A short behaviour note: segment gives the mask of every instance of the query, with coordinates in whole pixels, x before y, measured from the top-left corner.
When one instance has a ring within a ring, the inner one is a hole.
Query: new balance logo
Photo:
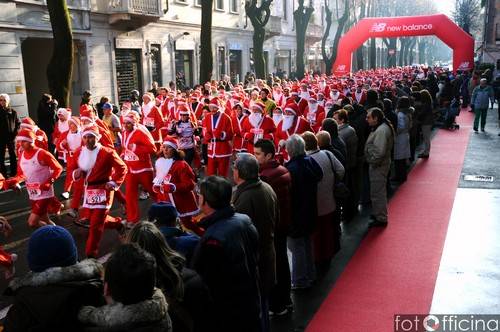
[[[469,69],[469,62],[462,62],[459,67],[458,69]]]
[[[345,71],[346,65],[340,65],[338,66],[337,67],[337,71]]]
[[[385,29],[387,25],[387,23],[374,23],[370,30],[370,32],[381,32],[385,31]]]

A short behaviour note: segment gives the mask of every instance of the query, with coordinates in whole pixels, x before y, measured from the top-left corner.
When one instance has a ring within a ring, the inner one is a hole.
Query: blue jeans
[[[292,255],[291,273],[292,287],[309,287],[315,281],[315,268],[312,251],[312,245],[310,237],[306,236],[307,237],[295,238],[288,237],[287,243]]]

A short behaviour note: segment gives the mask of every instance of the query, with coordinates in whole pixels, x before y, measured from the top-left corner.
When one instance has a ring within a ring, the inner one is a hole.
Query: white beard
[[[309,104],[309,111],[315,113],[317,111],[318,105],[319,104],[315,104],[314,106],[311,104]]]
[[[259,125],[262,119],[262,114],[258,113],[251,113],[248,117],[249,121],[254,128],[257,128]]]
[[[305,91],[301,91],[300,93],[300,97],[306,99],[307,101],[310,97],[310,96],[309,92]]]
[[[317,102],[318,104],[319,105],[324,107],[325,101],[326,100],[322,100]]]
[[[331,92],[330,94],[332,99],[335,101],[337,101],[338,97],[339,99],[340,94],[338,91],[337,93]]]
[[[169,172],[170,169],[173,164],[174,160],[175,159],[162,157],[158,159],[157,159],[155,163],[156,176],[153,180],[153,184],[157,185],[161,185]]]
[[[324,91],[325,87],[326,87],[326,83],[319,83],[319,86],[322,91]]]
[[[70,132],[67,135],[67,140],[68,146],[70,151],[75,151],[80,147],[82,142],[81,133],[82,132],[78,131],[74,133]],[[83,148],[82,151],[83,153]]]
[[[283,119],[283,115],[281,114],[273,114],[273,121],[276,126],[278,126],[279,122]]]
[[[144,117],[147,117],[149,114],[151,110],[155,105],[154,101],[150,101],[149,103],[145,104],[143,104],[142,109]]]
[[[67,120],[63,121],[59,120],[57,125],[58,125],[59,132],[63,133],[69,130],[69,121]]]
[[[99,143],[97,143],[95,148],[89,151],[87,147],[83,147],[79,156],[78,163],[79,168],[88,173],[90,171],[91,171],[95,164],[100,147],[101,147]]]
[[[295,117],[296,116],[290,115],[285,115],[283,118],[282,126],[282,130],[285,131],[289,129],[290,129],[293,124]]]
[[[282,93],[278,93],[277,92],[273,93],[273,95],[274,101],[279,102],[281,98],[283,95]]]

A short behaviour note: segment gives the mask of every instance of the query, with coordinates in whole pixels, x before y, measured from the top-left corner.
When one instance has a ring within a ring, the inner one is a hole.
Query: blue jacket
[[[291,223],[288,234],[290,237],[297,238],[306,236],[311,234],[315,226],[317,214],[317,188],[318,182],[323,178],[323,173],[321,168],[310,156],[300,156],[292,159],[284,165],[290,173],[292,181],[291,192]]]
[[[233,207],[228,206],[206,217],[200,222],[200,226],[206,230],[197,247],[193,258],[192,265],[207,285],[213,297],[215,308],[215,312],[220,314],[218,318],[218,331],[239,331],[252,332],[260,330],[260,299],[258,275],[258,232],[247,215],[236,213]]]
[[[182,255],[186,258],[186,264],[188,265],[191,260],[192,256],[200,238],[197,235],[185,232],[181,230],[176,227],[160,226],[159,229],[165,238],[170,247]]]
[[[489,107],[489,101],[491,100],[492,105],[494,102],[494,92],[492,87],[490,86],[480,87],[482,86],[476,86],[473,91],[471,103],[474,105],[475,109],[488,109]]]

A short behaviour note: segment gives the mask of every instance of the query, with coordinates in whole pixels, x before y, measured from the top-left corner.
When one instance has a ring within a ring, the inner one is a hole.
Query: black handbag
[[[343,181],[339,180],[337,175],[331,158],[329,154],[325,151],[327,155],[331,165],[332,170],[334,174],[334,187],[333,189],[334,193],[334,197],[340,199],[345,199],[349,198],[350,194],[350,191],[347,186]]]

